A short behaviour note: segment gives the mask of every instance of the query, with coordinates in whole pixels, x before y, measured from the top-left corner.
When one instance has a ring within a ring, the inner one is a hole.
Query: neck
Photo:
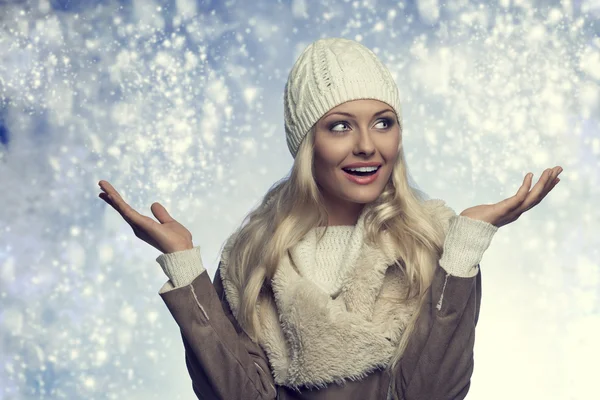
[[[355,225],[365,205],[363,204],[339,200],[324,199],[328,215],[328,226],[334,226]]]

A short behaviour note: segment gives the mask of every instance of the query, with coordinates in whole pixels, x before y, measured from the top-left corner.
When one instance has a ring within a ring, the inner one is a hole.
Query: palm
[[[136,236],[164,253],[170,253],[186,249],[193,247],[191,233],[182,225],[177,221],[172,218],[163,206],[156,202],[151,205],[152,214],[158,219],[159,223],[147,216],[140,214],[125,202],[114,188],[107,181],[100,181],[99,185],[105,192],[98,195],[120,213],[123,218],[132,228]]]
[[[558,166],[544,172],[534,187],[530,190],[532,177],[526,176],[522,185],[515,195],[500,202],[495,204],[488,204],[480,205],[468,208],[459,214],[460,215],[490,223],[498,227],[511,223],[518,219],[520,215],[540,203],[545,197],[555,186],[561,180],[556,177],[562,172],[562,167]]]
[[[137,237],[146,242],[152,245],[159,250],[166,252],[159,243],[167,243],[171,242],[178,243],[192,242],[192,235],[185,227],[175,220],[163,223],[156,222],[151,218],[147,216],[141,215],[142,219],[148,221],[138,225],[131,225]]]

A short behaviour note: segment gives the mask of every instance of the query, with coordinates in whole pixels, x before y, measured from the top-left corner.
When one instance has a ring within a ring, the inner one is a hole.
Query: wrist
[[[164,251],[163,253],[166,254],[174,253],[177,252],[190,250],[194,248],[194,247],[193,243],[189,243],[184,245],[180,245],[174,246],[174,247]]]
[[[183,251],[176,251],[172,253],[165,253],[156,258],[156,260],[160,265],[164,272],[171,281],[175,287],[178,287],[186,285],[190,283],[205,270],[200,255],[200,245],[193,248],[194,249]]]

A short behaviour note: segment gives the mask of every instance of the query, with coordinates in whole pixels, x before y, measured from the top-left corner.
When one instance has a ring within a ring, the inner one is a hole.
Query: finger
[[[516,194],[498,203],[498,206],[502,207],[505,213],[518,209],[520,205],[524,202],[527,197],[531,186],[533,174],[527,174],[524,179],[523,183],[518,190]]]
[[[107,193],[103,192],[101,193],[99,193],[98,196],[99,197],[105,201],[108,204],[114,208],[114,204],[113,206],[112,202],[108,197]]]
[[[504,212],[519,215],[527,208],[532,207],[532,203],[535,199],[536,194],[543,190],[548,179],[550,170],[548,169],[543,172],[538,181],[530,191],[531,185],[533,178],[533,173],[528,173],[525,177],[523,183],[515,195],[504,200],[498,203],[499,206],[503,207]]]
[[[143,216],[125,202],[120,195],[114,188],[111,184],[103,180],[101,187],[106,193],[109,200],[111,200],[111,204],[121,215],[129,224],[134,223],[139,225],[144,223]]]
[[[559,179],[558,177],[554,179],[551,185],[548,189],[548,193],[549,192],[560,182],[560,177]]]
[[[562,168],[560,166],[556,166],[558,167],[555,167],[551,170],[550,175],[545,184],[543,190],[540,194],[537,200],[537,205],[541,202],[557,183],[558,176],[562,172]]]
[[[113,204],[118,211],[123,214],[124,212],[130,213],[131,210],[133,210],[124,200],[116,190],[110,183],[106,182],[102,187],[104,191],[105,189],[106,194]]]
[[[544,190],[550,189],[549,188],[554,182],[556,178],[560,173],[561,171],[560,167],[555,167],[550,170],[550,171],[548,179],[547,178],[544,188]]]
[[[539,203],[545,194],[545,190],[551,180],[553,169],[548,169],[543,172],[538,181],[531,190],[527,193],[526,197],[520,207],[522,207],[523,211],[532,207]]]
[[[553,180],[553,183],[550,184],[550,186],[545,188],[543,193],[542,194],[536,201],[530,202],[524,202],[522,207],[518,209],[518,213],[521,214],[529,210],[539,204],[555,186],[557,182],[556,180]]]
[[[156,202],[151,205],[151,210],[153,214],[158,220],[160,223],[173,222],[174,220],[167,211],[160,203]]]
[[[124,214],[115,204],[111,198],[107,193],[100,193],[99,196],[101,198],[106,202],[121,215],[124,220],[131,226],[136,233],[137,235],[137,230],[136,226],[140,225],[142,224],[138,222],[140,221],[135,221],[130,218],[129,216]]]
[[[118,212],[119,212],[118,208],[115,206],[111,199],[110,199],[108,194],[104,192],[103,192],[99,194],[100,199],[101,198],[114,209]]]
[[[557,176],[562,170],[559,166],[551,169],[544,171],[544,173],[532,191],[528,195],[525,201],[523,202],[517,212],[520,214],[529,210],[540,203],[552,189],[556,183]]]

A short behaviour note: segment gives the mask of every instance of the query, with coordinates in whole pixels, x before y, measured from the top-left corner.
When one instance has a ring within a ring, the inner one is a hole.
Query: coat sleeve
[[[159,293],[180,328],[185,350],[185,360],[192,382],[192,387],[198,399],[245,400],[253,400],[274,399],[277,394],[265,354],[260,346],[252,341],[240,327],[232,314],[224,295],[219,268],[212,284],[210,280],[207,271],[203,270],[191,283]]]
[[[497,229],[494,225],[464,217],[453,216],[444,246],[444,253],[434,273],[433,281],[419,310],[414,330],[399,365],[397,380],[398,398],[405,400],[427,399],[432,400],[463,400],[469,391],[471,378],[474,368],[474,352],[475,330],[478,321],[481,302],[481,274],[479,261]]]

